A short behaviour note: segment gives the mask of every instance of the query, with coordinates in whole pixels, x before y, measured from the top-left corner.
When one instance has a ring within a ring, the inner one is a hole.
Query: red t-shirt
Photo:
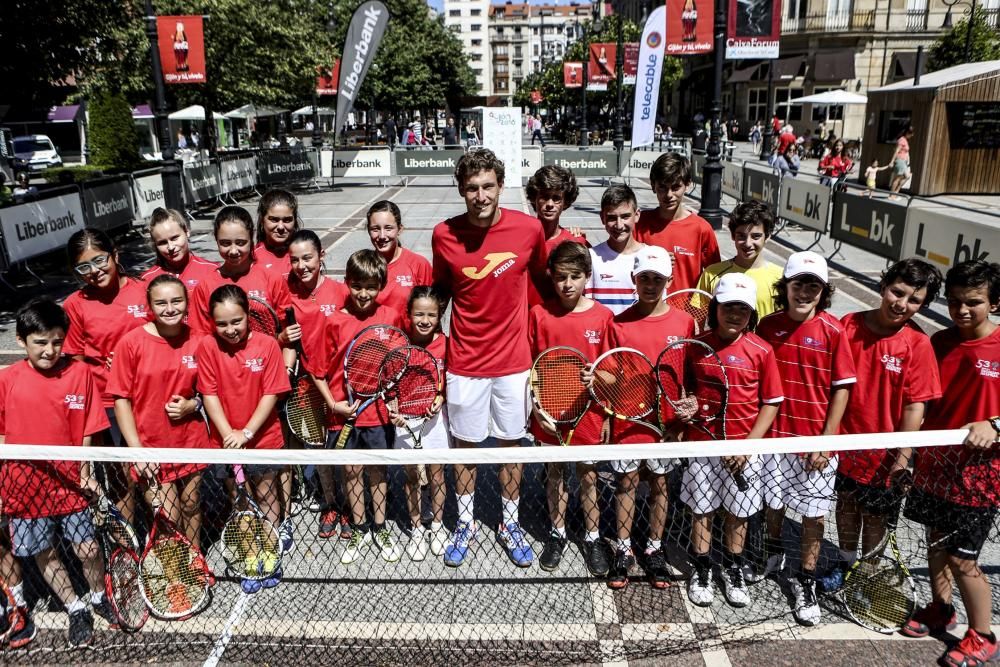
[[[796,136],[790,132],[781,132],[778,137],[778,143],[777,150],[778,154],[784,154],[788,147],[792,145],[796,142]]]
[[[729,344],[721,340],[714,331],[708,331],[697,337],[716,351],[724,366],[729,387],[725,416],[725,439],[745,439],[754,426],[762,405],[776,405],[782,403],[784,397],[781,378],[773,349],[765,340],[751,332],[746,332]],[[686,430],[685,439],[695,441],[711,440],[709,436],[699,428],[692,426]],[[718,439],[722,439],[721,425],[718,420],[708,425]]]
[[[824,175],[833,178],[838,178],[844,175],[849,171],[853,164],[851,160],[845,156],[841,156],[827,155],[821,159],[819,166]]]
[[[105,407],[113,407],[113,399],[105,390],[109,374],[106,364],[108,357],[125,334],[149,321],[145,283],[131,278],[126,278],[126,283],[109,302],[90,290],[85,288],[71,294],[63,304],[70,321],[70,327],[63,346],[63,354],[70,356],[82,355],[85,362],[92,370]]]
[[[289,273],[288,287],[296,320],[302,329],[301,345],[305,359],[318,358],[326,353],[325,339],[326,320],[344,306],[349,296],[348,288],[342,283],[332,278],[324,277],[317,288],[309,293],[302,289],[301,283],[291,278]]]
[[[820,435],[825,424],[832,392],[838,388],[852,385],[857,382],[854,361],[840,321],[825,311],[818,312],[812,319],[802,322],[793,321],[783,310],[762,318],[755,332],[772,346],[782,381],[784,401],[769,433],[770,437],[809,436]]]
[[[255,263],[263,269],[280,277],[288,274],[291,270],[291,258],[287,246],[280,255],[271,250],[264,242],[259,242],[254,248],[253,254]]]
[[[638,241],[666,249],[672,256],[673,281],[669,288],[671,292],[683,289],[695,288],[699,277],[706,267],[722,260],[716,236],[710,225],[705,219],[694,213],[680,220],[666,221],[660,218],[656,209],[643,210],[633,232],[634,238]]]
[[[573,347],[581,352],[591,363],[602,353],[610,349],[613,314],[608,308],[596,302],[587,310],[580,312],[567,312],[558,301],[549,301],[532,308],[529,314],[528,335],[533,357],[550,347],[559,346]],[[569,444],[600,444],[604,410],[593,404],[577,425]],[[538,442],[556,445],[556,439],[542,430],[535,419],[531,421],[531,432]]]
[[[224,285],[235,284],[242,288],[247,294],[264,300],[274,309],[280,320],[284,323],[286,308],[292,306],[291,299],[285,278],[281,275],[263,268],[255,262],[246,274],[235,278],[223,276],[218,268],[202,279],[191,295],[188,317],[191,328],[195,333],[205,335],[214,335],[215,329],[208,307],[210,296],[214,290]]]
[[[556,297],[551,278],[547,275],[532,276],[528,284],[528,304],[529,310],[535,306],[545,301]],[[555,248],[564,241],[572,241],[590,247],[585,236],[576,236],[569,231],[559,226],[557,235],[553,238],[545,241],[545,262],[549,261],[548,257]]]
[[[520,212],[501,208],[499,220],[489,228],[476,227],[468,223],[464,214],[438,224],[432,234],[434,284],[446,289],[452,296],[448,366],[451,373],[470,377],[500,377],[525,371],[531,367],[531,356],[527,338],[527,286],[530,276],[544,274],[545,240],[541,226],[536,219]]]
[[[280,349],[276,340],[267,336],[251,333],[242,345],[234,347],[222,343],[214,336],[203,336],[196,351],[198,367],[198,389],[202,395],[216,396],[220,401],[230,426],[238,430],[243,429],[253,415],[261,398],[266,395],[280,395],[290,391],[290,384]],[[274,409],[246,447],[256,449],[276,449],[284,447],[284,440],[276,409]],[[221,446],[223,435],[213,428],[212,437],[217,446]]]
[[[636,349],[646,355],[651,363],[655,365],[660,354],[667,344],[683,338],[691,338],[694,334],[695,326],[692,316],[672,307],[666,314],[655,316],[644,316],[638,311],[637,304],[614,316],[610,347],[628,347]],[[615,443],[646,443],[659,441],[655,433],[637,424],[623,420],[613,420],[611,441]],[[664,398],[660,406],[660,415],[664,414],[668,406]]]
[[[324,340],[325,353],[314,362],[307,359],[306,368],[312,375],[326,379],[333,397],[338,401],[347,400],[344,371],[344,363],[348,347],[355,336],[366,327],[379,324],[399,327],[403,324],[401,313],[387,306],[380,305],[373,312],[362,318],[351,312],[342,309],[337,311],[327,318]],[[377,426],[384,424],[379,415],[385,411],[380,405],[372,405],[360,414],[356,423],[357,427]],[[332,411],[328,411],[327,424],[331,430],[339,429],[345,421]]]
[[[863,312],[847,314],[842,321],[857,369],[857,383],[851,394],[842,422],[842,432],[849,434],[871,433],[874,445],[878,442],[877,434],[896,431],[907,404],[929,401],[940,397],[941,393],[937,364],[929,339],[917,325],[910,320],[894,335],[879,337],[865,325]],[[840,455],[840,473],[862,484],[884,485],[888,483],[888,472],[897,455],[895,450],[877,449],[845,452]]]
[[[432,280],[432,268],[430,262],[422,256],[405,248],[401,248],[401,253],[399,257],[388,265],[386,288],[379,293],[377,300],[379,304],[386,305],[404,314],[408,312],[408,300],[413,287],[420,285],[430,285]]]
[[[1000,412],[1000,327],[983,339],[967,341],[960,338],[954,327],[933,335],[931,341],[939,365],[942,386],[948,389],[941,398],[930,404],[923,426],[926,430],[959,428],[967,423],[984,420]],[[959,505],[978,507],[996,507],[1000,504],[1000,449],[995,444],[988,452],[974,452],[962,446],[916,448],[915,486]]]
[[[189,293],[202,281],[204,280],[218,268],[218,264],[190,253],[186,265],[178,274],[166,269],[159,264],[155,264],[142,274],[141,279],[148,284],[153,278],[163,274],[173,275],[183,281]]]
[[[42,374],[25,360],[0,371],[0,431],[8,445],[26,444],[80,446],[86,436],[101,432],[109,427],[95,378],[86,364],[67,359],[55,370]],[[5,515],[21,518],[35,518],[67,515],[87,508],[88,501],[80,492],[80,463],[72,461],[12,461],[0,464],[0,495]]]

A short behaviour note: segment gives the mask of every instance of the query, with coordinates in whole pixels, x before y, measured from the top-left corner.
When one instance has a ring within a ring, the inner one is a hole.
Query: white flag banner
[[[661,5],[654,10],[647,19],[640,44],[638,67],[636,78],[632,138],[631,145],[633,149],[654,143],[655,128],[660,84],[665,45],[666,11],[665,6]]]

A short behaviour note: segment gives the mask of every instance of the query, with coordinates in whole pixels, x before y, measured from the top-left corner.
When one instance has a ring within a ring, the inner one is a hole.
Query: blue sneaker
[[[294,548],[293,525],[290,517],[287,517],[280,525],[278,531],[281,543],[282,553],[285,554],[289,553]]]
[[[823,592],[828,593],[832,593],[840,590],[843,586],[846,573],[849,568],[847,562],[839,561],[824,575],[816,578],[819,589]]]
[[[282,577],[282,571],[279,566],[271,576],[265,578],[259,582],[260,586],[265,589],[270,589],[275,587],[280,584]]]
[[[477,532],[474,523],[459,522],[456,526],[451,538],[444,551],[444,562],[447,566],[454,567],[460,566],[466,559],[471,543],[475,541]]]
[[[532,549],[525,539],[524,534],[519,524],[514,521],[500,527],[498,534],[498,538],[505,548],[512,562],[519,567],[529,567],[532,563],[534,559],[534,554]]]
[[[244,593],[248,595],[254,594],[260,591],[262,587],[262,581],[254,579],[242,578],[241,581],[241,588]]]

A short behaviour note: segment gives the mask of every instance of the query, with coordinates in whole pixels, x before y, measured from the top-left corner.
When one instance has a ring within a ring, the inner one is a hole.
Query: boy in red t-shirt
[[[93,618],[90,607],[113,625],[117,621],[104,592],[104,569],[94,532],[88,497],[101,493],[90,463],[55,461],[7,461],[0,470],[0,493],[4,515],[9,518],[9,533],[15,557],[34,559],[45,581],[69,612],[69,644],[73,647],[90,645],[93,635]],[[71,322],[62,308],[49,300],[35,299],[17,313],[15,338],[26,354],[26,360],[0,371],[0,435],[4,443],[69,446],[89,446],[93,435],[109,427],[95,380],[86,364],[62,356],[62,347]],[[91,592],[78,598],[67,569],[58,554],[59,535],[72,544]],[[35,629],[24,601],[21,583],[12,588],[24,625],[10,640],[12,645],[24,646],[34,637]],[[46,417],[39,420],[40,408]]]
[[[670,253],[673,269],[673,281],[671,287],[673,291],[694,288],[705,268],[721,260],[717,238],[709,223],[703,218],[687,209],[683,200],[692,182],[691,168],[689,160],[678,153],[667,153],[656,159],[650,171],[650,183],[658,202],[658,207],[642,211],[633,233],[636,240],[651,245],[662,247]]]
[[[857,380],[842,421],[842,431],[847,434],[871,434],[875,443],[879,433],[920,430],[926,403],[940,397],[941,391],[937,365],[929,338],[910,318],[935,300],[941,284],[941,273],[927,262],[911,258],[896,263],[883,274],[879,287],[882,300],[878,308],[846,315],[842,321],[855,362]],[[859,540],[862,554],[872,553],[885,535],[887,518],[897,513],[909,478],[910,448],[853,451],[841,453],[837,478],[837,502],[836,515],[843,570],[856,560]],[[829,585],[835,586],[839,577],[833,575]]]
[[[534,307],[530,312],[528,334],[533,357],[551,347],[565,346],[580,350],[590,363],[608,349],[613,316],[611,310],[582,295],[592,270],[589,252],[586,247],[573,241],[563,241],[549,254],[548,267],[556,298]],[[596,467],[590,462],[579,462],[576,470],[580,485],[580,502],[583,508],[585,529],[584,554],[588,569],[596,576],[605,576],[609,567],[606,546],[600,539]],[[547,493],[552,530],[539,560],[541,569],[552,571],[558,567],[569,543],[564,522],[568,497],[563,463],[550,463],[547,472]],[[581,419],[567,444],[601,444],[604,420],[600,410],[592,407]],[[534,411],[531,432],[537,442],[548,445],[556,444],[555,426]]]
[[[578,228],[568,230],[560,226],[559,221],[563,212],[574,204],[579,194],[579,189],[575,176],[571,170],[558,165],[545,165],[536,171],[525,184],[525,195],[541,224],[545,238],[546,254],[550,253],[563,241],[571,241],[589,246],[585,237]],[[533,280],[528,287],[529,308],[556,297],[549,280],[544,276],[536,276],[537,282]]]
[[[927,526],[932,602],[917,611],[901,632],[908,637],[922,637],[952,629],[957,621],[952,596],[953,583],[957,583],[968,617],[968,629],[962,640],[943,655],[940,664],[953,666],[980,665],[1000,657],[997,639],[991,628],[992,597],[990,583],[977,561],[993,527],[1000,500],[1000,417],[995,416],[1000,410],[1000,327],[989,318],[1000,310],[1000,264],[974,260],[955,265],[946,275],[945,290],[950,315],[956,326],[936,334],[930,339],[939,365],[944,395],[929,405],[924,429],[971,428],[962,446],[924,448],[917,451],[913,488],[907,499],[905,516]]]

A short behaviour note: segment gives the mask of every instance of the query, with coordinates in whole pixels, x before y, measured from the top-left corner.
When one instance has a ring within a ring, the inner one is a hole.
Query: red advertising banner
[[[202,15],[193,15],[189,16],[157,16],[157,32],[158,46],[164,83],[169,84],[198,84],[206,82],[205,46]]]
[[[590,47],[590,58],[588,74],[588,90],[606,90],[608,82],[615,80],[616,76],[615,68],[616,64],[617,48],[615,43],[592,43]],[[624,48],[623,75],[623,85],[635,85],[638,67],[639,43],[625,43]]]
[[[580,88],[583,84],[583,62],[564,62],[564,87],[569,88]]]
[[[531,99],[532,103],[536,105],[542,102],[544,98],[539,90],[533,90],[531,93]]]
[[[682,56],[713,52],[714,4],[713,0],[667,0],[667,9],[666,30],[667,40],[665,51],[667,55]]]
[[[340,59],[335,59],[332,67],[321,66],[317,67],[316,94],[320,96],[327,95],[336,95],[340,72]]]
[[[779,57],[779,45],[781,30],[781,0],[752,0],[748,3],[737,0],[728,0],[728,22],[725,59],[775,59]]]

